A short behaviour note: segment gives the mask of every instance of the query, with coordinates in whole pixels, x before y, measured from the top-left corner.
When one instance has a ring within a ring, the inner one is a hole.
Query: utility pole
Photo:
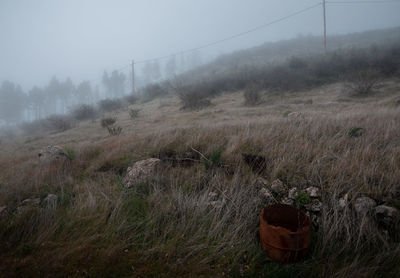
[[[135,73],[134,69],[134,66],[135,64],[133,59],[132,61],[132,65],[131,63],[132,69],[132,94],[136,93],[135,92],[135,78],[134,71]]]
[[[324,48],[326,54],[327,51],[327,40],[326,35],[327,37],[326,24],[326,0],[323,0],[323,13],[324,29]]]

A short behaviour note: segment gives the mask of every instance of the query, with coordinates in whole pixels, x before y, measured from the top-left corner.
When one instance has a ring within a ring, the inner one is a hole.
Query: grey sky
[[[143,0],[21,0],[0,0],[0,82],[6,79],[19,83],[27,90],[34,85],[45,85],[53,74],[62,79],[70,77],[76,82],[100,77],[103,70],[111,70],[128,64],[130,59],[143,59],[161,56],[214,41],[271,21],[317,3],[318,0]],[[400,2],[387,4],[347,5],[328,5],[328,34],[344,33],[396,26],[400,25]],[[322,34],[322,9],[320,5],[315,9],[240,38],[214,46],[204,53],[222,53],[259,44],[265,42],[294,37],[300,34]]]

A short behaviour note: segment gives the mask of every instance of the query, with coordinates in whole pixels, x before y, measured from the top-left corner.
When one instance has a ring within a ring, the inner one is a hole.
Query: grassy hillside
[[[201,110],[182,110],[178,96],[159,98],[105,115],[115,117],[123,132],[118,136],[110,136],[98,120],[81,122],[65,132],[41,132],[31,135],[3,137],[0,147],[0,206],[6,206],[9,213],[0,219],[0,277],[224,277],[395,277],[399,270],[400,243],[387,238],[373,225],[356,222],[353,213],[339,213],[330,196],[341,196],[348,191],[353,199],[361,195],[397,203],[390,197],[392,191],[400,182],[400,83],[397,78],[387,79],[367,97],[352,97],[343,93],[343,83],[336,83],[296,92],[260,90],[261,102],[254,106],[244,105],[243,90],[220,94],[213,99],[211,105]],[[267,260],[259,245],[257,236],[259,212],[265,204],[259,197],[260,188],[276,179],[297,187],[318,186],[328,194],[322,200],[329,207],[322,212],[320,228],[312,232],[312,245],[309,257],[303,262],[292,265],[280,265]],[[126,190],[121,183],[128,167],[137,161],[156,156],[163,160],[161,169],[147,182]],[[48,145],[58,145],[66,148],[70,158],[64,162],[43,165],[38,162],[38,151]],[[17,210],[22,201],[28,198],[42,198],[54,193],[58,199],[56,206],[39,205]],[[256,171],[243,160],[242,153],[264,156],[267,162],[263,171]],[[363,127],[363,133],[355,138],[350,131],[355,127]],[[172,158],[193,157],[190,163],[177,163]],[[131,119],[128,108],[140,109],[138,117]],[[302,116],[296,119],[287,116],[292,112],[300,112]],[[213,162],[208,165],[198,154]],[[212,204],[216,195],[220,205]]]

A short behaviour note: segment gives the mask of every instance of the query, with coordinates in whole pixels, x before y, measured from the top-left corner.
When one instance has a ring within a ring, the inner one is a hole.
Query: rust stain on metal
[[[271,259],[278,262],[289,263],[300,261],[306,257],[310,244],[310,226],[311,222],[309,217],[295,207],[282,204],[267,206],[261,211],[260,218],[260,241],[263,249]]]

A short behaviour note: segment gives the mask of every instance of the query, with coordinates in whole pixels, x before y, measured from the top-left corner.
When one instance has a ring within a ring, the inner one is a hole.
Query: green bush
[[[295,201],[296,206],[300,207],[305,205],[311,203],[311,198],[309,196],[306,192],[302,191],[303,192],[298,192],[300,193],[296,196]]]
[[[214,150],[213,151],[208,159],[204,158],[203,159],[202,161],[204,166],[206,170],[208,170],[215,167],[219,167],[221,164],[221,159],[223,150],[220,148],[218,148]]]

